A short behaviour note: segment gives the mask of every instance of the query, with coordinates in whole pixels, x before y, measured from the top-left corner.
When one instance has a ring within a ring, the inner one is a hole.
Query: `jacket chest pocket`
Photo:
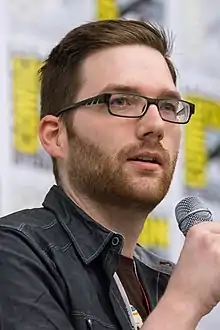
[[[71,317],[71,322],[74,328],[74,329],[79,330],[120,330],[121,328],[106,322],[92,315],[89,315],[85,313],[81,312],[72,312]]]

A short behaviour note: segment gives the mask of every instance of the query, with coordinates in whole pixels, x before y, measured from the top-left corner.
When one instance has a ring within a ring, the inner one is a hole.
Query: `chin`
[[[130,203],[128,201],[128,204],[132,204],[136,205],[144,209],[150,210],[150,212],[163,200],[166,195],[166,191],[157,189],[149,189],[149,188],[146,190],[142,188],[142,189],[135,190],[137,189],[132,189],[127,193],[130,194],[125,197],[129,200],[130,200]]]
[[[169,189],[169,185],[162,183],[161,180],[158,182],[154,182],[147,184],[138,185],[133,186],[133,190],[131,187],[130,192],[136,200],[145,203],[155,205],[155,207],[164,199]]]

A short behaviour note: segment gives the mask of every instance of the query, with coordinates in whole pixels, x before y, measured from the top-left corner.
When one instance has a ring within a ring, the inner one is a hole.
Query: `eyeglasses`
[[[160,115],[163,120],[167,122],[180,124],[184,124],[188,123],[191,117],[195,112],[195,104],[182,100],[169,98],[165,99],[155,99],[131,93],[104,93],[72,104],[64,108],[57,112],[56,116],[58,117],[63,113],[68,110],[75,109],[81,106],[89,106],[101,104],[106,104],[109,113],[114,116],[128,118],[139,118],[145,115],[150,105],[156,105],[158,109]]]

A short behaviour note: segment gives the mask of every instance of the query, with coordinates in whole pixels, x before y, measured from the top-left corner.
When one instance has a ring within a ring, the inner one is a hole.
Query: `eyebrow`
[[[125,92],[134,93],[140,94],[140,90],[136,87],[127,85],[111,84],[110,84],[106,86],[101,90],[101,93],[110,92],[122,92],[127,93]]]
[[[140,89],[134,86],[124,85],[112,84],[110,84],[106,86],[99,92],[102,93],[112,92],[129,93],[133,93],[144,96],[140,93]],[[179,92],[174,90],[167,89],[163,89],[157,97],[160,98],[168,98],[181,100],[181,96]]]
[[[158,97],[161,98],[169,98],[176,99],[180,100],[181,99],[181,95],[178,91],[166,89],[164,89],[160,94]]]

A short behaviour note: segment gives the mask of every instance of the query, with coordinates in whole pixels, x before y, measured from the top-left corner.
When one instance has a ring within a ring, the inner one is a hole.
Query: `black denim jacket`
[[[123,237],[117,233],[111,232],[96,223],[72,202],[58,187],[53,186],[46,197],[42,208],[23,210],[0,219],[0,320],[1,330],[70,330],[74,329],[79,330],[123,329],[128,330],[132,328],[124,303],[117,286],[113,279],[113,275],[117,268],[118,258],[123,246]],[[150,253],[138,245],[135,256],[138,273],[148,296],[151,310],[155,307],[166,287],[173,265]]]

